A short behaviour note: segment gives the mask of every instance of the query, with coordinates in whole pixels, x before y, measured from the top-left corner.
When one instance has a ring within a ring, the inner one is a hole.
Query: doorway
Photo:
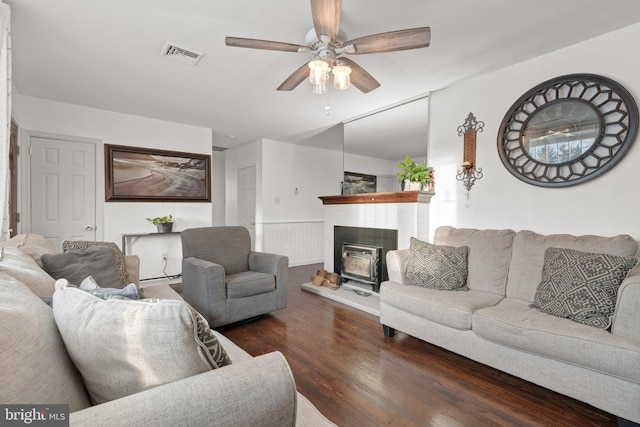
[[[238,225],[246,227],[249,231],[252,245],[252,249],[255,249],[255,230],[256,208],[256,165],[238,169],[238,182],[237,186],[238,196]]]
[[[63,240],[96,240],[96,143],[61,138],[34,136],[29,137],[29,167],[28,176],[29,187],[28,191],[29,215],[29,232],[43,235],[59,251]]]

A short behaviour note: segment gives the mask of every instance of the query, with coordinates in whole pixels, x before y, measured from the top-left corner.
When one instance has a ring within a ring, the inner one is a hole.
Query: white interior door
[[[95,186],[96,162],[96,144],[31,136],[30,141],[30,204],[31,232],[42,235],[59,249],[63,240],[96,240],[96,190]]]
[[[252,248],[255,248],[255,229],[256,207],[256,166],[254,165],[240,169],[238,170],[238,224],[247,228],[251,236]]]

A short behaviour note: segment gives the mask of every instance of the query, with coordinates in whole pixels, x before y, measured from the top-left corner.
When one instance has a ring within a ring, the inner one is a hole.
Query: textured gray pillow
[[[618,288],[628,273],[638,262],[638,258],[629,256],[627,257],[605,254],[584,252],[570,249],[554,248],[548,248],[545,253],[541,282],[536,291],[533,306],[545,313],[564,318],[568,318],[576,322],[602,329],[609,329],[615,309]]]
[[[67,286],[54,292],[53,314],[68,353],[82,375],[85,385],[94,404],[102,403],[214,369],[231,363],[226,353],[204,319],[183,300],[158,300],[103,299],[77,288]]]
[[[121,250],[115,243],[111,242],[88,241],[72,240],[62,241],[62,245],[63,252],[73,252],[96,246],[105,246],[110,248],[113,250],[115,257],[117,266],[122,284],[126,285],[130,283],[126,269],[125,261],[125,257]]]
[[[74,285],[79,286],[86,277],[90,275],[99,283],[101,287],[123,288],[123,283],[121,282],[119,270],[117,268],[115,256],[111,248],[98,246],[88,248],[74,252],[69,252],[58,254],[46,254],[41,257],[44,270],[55,279],[60,279],[64,278]]]
[[[468,291],[466,284],[467,272],[467,259],[469,250],[467,246],[456,247],[452,246],[435,245],[410,237],[410,254],[405,277],[405,284],[440,290]]]

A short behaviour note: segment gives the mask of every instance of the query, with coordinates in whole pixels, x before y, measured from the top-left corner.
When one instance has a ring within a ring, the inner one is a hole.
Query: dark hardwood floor
[[[614,416],[577,401],[488,367],[399,332],[391,339],[385,338],[377,317],[302,290],[301,286],[321,264],[289,268],[288,307],[251,322],[219,328],[222,333],[254,356],[277,350],[285,355],[295,376],[298,389],[326,416],[339,426],[614,426],[618,423]]]

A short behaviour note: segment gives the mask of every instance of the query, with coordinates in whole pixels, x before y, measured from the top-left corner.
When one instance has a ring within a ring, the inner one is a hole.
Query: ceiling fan
[[[334,75],[334,87],[338,89],[346,89],[352,84],[363,93],[367,93],[379,87],[380,83],[365,70],[350,59],[343,56],[353,54],[366,54],[398,51],[428,47],[430,43],[430,27],[424,27],[394,31],[371,35],[346,41],[344,35],[339,29],[342,4],[342,0],[311,0],[311,9],[314,28],[309,31],[305,40],[306,46],[302,45],[272,41],[234,37],[225,37],[226,46],[281,51],[307,53],[313,55],[313,60],[305,63],[288,77],[276,90],[283,91],[291,91],[308,78],[313,86],[313,93],[326,93],[326,84],[331,70]]]

